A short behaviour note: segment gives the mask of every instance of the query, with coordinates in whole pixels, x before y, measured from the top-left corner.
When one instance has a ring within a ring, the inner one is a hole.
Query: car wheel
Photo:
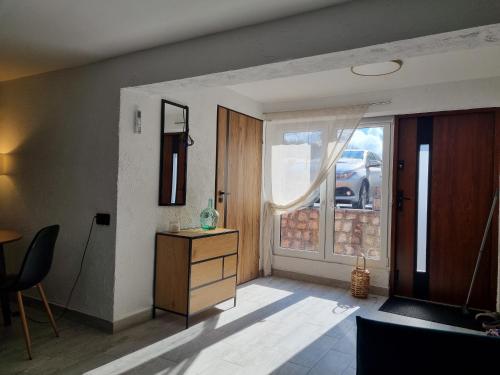
[[[355,203],[356,208],[361,209],[365,209],[368,202],[369,197],[368,196],[368,184],[365,182],[363,182],[358,195],[358,200],[356,204]]]

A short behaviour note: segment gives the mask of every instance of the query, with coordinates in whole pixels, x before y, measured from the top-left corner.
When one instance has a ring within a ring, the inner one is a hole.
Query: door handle
[[[403,210],[403,206],[404,200],[410,200],[410,198],[404,196],[404,192],[402,190],[398,190],[397,193],[397,197],[396,199],[397,203],[397,207],[399,211],[401,211]]]
[[[230,192],[220,191],[218,191],[219,201],[219,202],[223,202],[225,196],[227,196],[231,194]]]

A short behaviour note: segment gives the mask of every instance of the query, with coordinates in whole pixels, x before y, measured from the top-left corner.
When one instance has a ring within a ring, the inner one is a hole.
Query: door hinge
[[[399,281],[399,270],[395,270],[394,273],[394,281],[397,282]]]

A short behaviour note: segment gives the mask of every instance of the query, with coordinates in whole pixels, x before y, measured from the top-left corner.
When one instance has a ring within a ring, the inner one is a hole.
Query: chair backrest
[[[489,374],[498,373],[498,355],[500,351],[500,338],[483,335],[416,327],[367,319],[357,316],[357,338],[356,349],[357,375],[383,374]]]
[[[19,290],[31,288],[41,282],[47,275],[51,267],[55,245],[59,231],[59,224],[42,228],[36,235],[30,245],[26,254],[17,279],[16,285]]]

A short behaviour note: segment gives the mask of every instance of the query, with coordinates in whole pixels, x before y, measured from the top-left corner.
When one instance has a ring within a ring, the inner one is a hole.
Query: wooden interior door
[[[241,113],[219,106],[218,110],[217,131],[217,165],[216,188],[216,208],[220,214],[224,227],[239,229],[238,278],[238,284],[257,278],[259,274],[261,193],[263,127],[263,121]]]
[[[480,110],[454,113],[439,113],[422,116],[407,116],[398,118],[395,160],[395,237],[394,241],[395,271],[393,290],[395,294],[461,306],[465,301],[494,193],[498,185],[498,128],[495,111]],[[496,293],[498,241],[498,209],[486,244],[485,251],[471,299],[471,306],[491,310],[495,305]],[[417,240],[419,228],[418,216],[419,198],[419,151],[422,145],[429,146],[429,174],[426,219],[426,243],[425,262],[418,264]]]

